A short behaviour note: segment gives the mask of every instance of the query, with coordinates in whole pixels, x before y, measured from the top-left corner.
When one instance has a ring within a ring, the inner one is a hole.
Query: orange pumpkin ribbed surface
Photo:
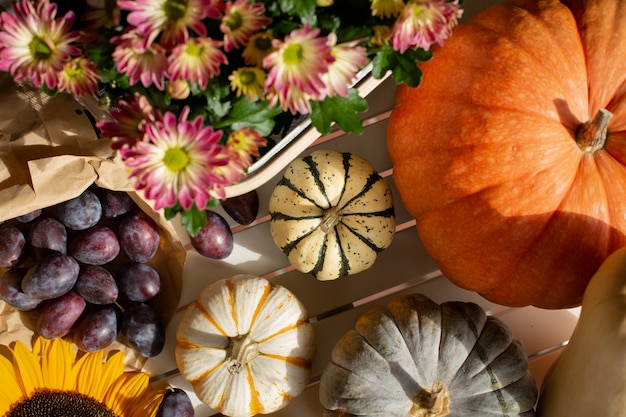
[[[461,287],[478,292],[488,300],[510,306],[534,305],[545,308],[563,308],[579,305],[587,283],[607,255],[626,244],[626,30],[626,2],[619,0],[547,0],[539,1],[514,1],[492,6],[458,26],[442,48],[435,48],[433,60],[421,65],[424,74],[420,88],[399,87],[387,131],[387,145],[394,169],[394,180],[406,209],[416,218],[417,229],[424,246],[448,278]]]

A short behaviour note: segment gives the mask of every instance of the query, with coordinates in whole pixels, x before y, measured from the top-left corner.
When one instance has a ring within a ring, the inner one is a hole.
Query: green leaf
[[[357,39],[367,38],[371,37],[373,30],[368,27],[361,27],[354,26],[350,27],[338,28],[337,33],[338,38],[337,43],[341,43]]]
[[[312,125],[321,133],[326,134],[330,132],[332,123],[336,122],[343,131],[350,133],[360,134],[364,131],[362,119],[355,113],[365,111],[368,107],[367,101],[359,95],[357,89],[350,89],[347,97],[335,96],[327,98],[322,101],[315,101],[311,102],[312,111],[311,116]]]
[[[226,117],[215,124],[215,128],[222,128],[229,127],[234,130],[244,127],[250,127],[256,130],[263,136],[268,136],[271,132],[274,126],[273,118],[283,111],[279,106],[270,107],[267,101],[249,101],[246,97],[242,97],[234,103],[231,110]]]
[[[421,81],[422,72],[417,63],[421,61],[426,61],[431,58],[432,54],[430,51],[425,51],[422,49],[409,49],[402,54],[389,46],[379,50],[376,54],[373,60],[373,64],[372,75],[376,78],[382,78],[387,71],[393,71],[393,77],[396,83],[404,83],[412,87],[418,87]]]
[[[303,24],[305,19],[315,18],[315,14],[316,0],[279,0],[280,6],[283,12],[292,15],[297,15],[303,18]]]
[[[206,107],[208,111],[213,117],[210,121],[212,123],[216,123],[216,121],[221,119],[227,115],[231,108],[231,103],[226,99],[230,92],[230,86],[227,84],[220,85],[216,80],[210,83],[205,90],[201,92],[204,96],[206,100]]]
[[[199,210],[195,204],[188,210],[183,210],[178,202],[175,206],[166,208],[164,210],[164,215],[167,220],[173,219],[178,214],[180,214],[182,226],[186,229],[189,235],[193,237],[198,233],[200,229],[206,225],[206,214],[204,210]]]

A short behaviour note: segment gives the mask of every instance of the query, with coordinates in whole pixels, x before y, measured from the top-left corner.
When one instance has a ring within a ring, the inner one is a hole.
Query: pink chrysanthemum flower
[[[366,49],[355,42],[349,42],[336,45],[337,38],[335,33],[331,33],[328,37],[331,48],[331,53],[335,60],[329,65],[328,70],[322,77],[326,86],[325,94],[330,97],[338,95],[344,97],[348,95],[349,86],[355,78],[358,71],[362,67],[368,62]]]
[[[92,95],[98,91],[98,84],[100,77],[95,64],[90,60],[84,57],[76,57],[65,63],[63,70],[59,74],[58,87],[59,91],[66,92],[78,97],[85,95]]]
[[[0,70],[9,72],[17,82],[29,78],[35,86],[40,87],[44,84],[53,90],[58,84],[58,74],[63,68],[64,63],[74,55],[78,55],[81,51],[71,43],[78,39],[78,33],[71,30],[74,18],[73,12],[68,12],[62,17],[56,19],[57,5],[46,0],[35,2],[25,0],[14,4],[12,12],[1,12],[0,17]]]
[[[214,168],[214,173],[224,180],[226,184],[235,184],[245,177],[247,167],[240,160],[224,149],[223,154],[225,158],[228,158],[228,163],[224,165]],[[214,186],[210,192],[215,198],[224,199],[226,196],[224,185],[219,186]]]
[[[228,63],[226,55],[220,49],[221,43],[208,37],[196,37],[190,39],[185,43],[174,48],[168,58],[168,72],[171,79],[183,78],[192,83],[197,83],[202,89],[206,88],[207,81],[220,73],[220,65]]]
[[[189,108],[185,107],[178,118],[171,112],[166,112],[161,121],[147,125],[146,134],[147,140],[136,143],[132,156],[124,161],[131,169],[130,176],[136,178],[135,188],[144,190],[145,196],[154,202],[154,209],[174,206],[178,201],[185,211],[190,209],[194,203],[199,209],[203,209],[217,191],[227,185],[226,180],[215,174],[215,169],[228,163],[223,147],[219,144],[223,131],[215,131],[209,126],[203,126],[203,116],[199,116],[188,122]]]
[[[112,141],[111,146],[113,149],[120,150],[123,157],[126,150],[135,146],[136,142],[143,140],[146,132],[146,125],[149,123],[154,123],[156,119],[153,107],[145,96],[136,93],[133,95],[127,94],[124,99],[116,102],[114,107],[110,110],[111,120],[105,120],[97,122],[96,126],[101,132],[101,137],[110,139]]]
[[[384,19],[397,16],[401,13],[405,5],[404,0],[370,0],[371,4],[372,16],[378,16]]]
[[[224,48],[227,52],[233,49],[241,47],[247,43],[251,35],[259,31],[265,26],[271,23],[271,19],[263,15],[265,11],[264,5],[260,3],[249,3],[248,0],[237,0],[233,2],[227,2],[225,12],[220,25],[220,29],[224,35]]]
[[[250,36],[248,41],[242,52],[242,56],[246,65],[262,66],[263,60],[269,54],[274,51],[273,42],[274,37],[270,34],[265,32],[260,32]]]
[[[168,95],[172,98],[176,100],[183,100],[189,97],[191,93],[191,88],[189,83],[187,80],[180,78],[171,80],[167,83],[167,87],[166,87]]]
[[[310,100],[320,100],[323,98],[323,94],[315,96],[304,92],[296,87],[292,87],[284,94],[279,94],[274,90],[272,89],[267,92],[266,96],[271,107],[278,105],[284,110],[289,112],[294,115],[297,114],[310,114],[312,110]]]
[[[112,55],[118,71],[127,75],[132,85],[137,84],[139,81],[145,88],[153,84],[160,90],[164,90],[164,80],[167,74],[168,61],[165,50],[161,45],[154,43],[146,47],[144,45],[144,38],[137,33],[131,31],[111,39],[111,43],[116,45]]]
[[[457,0],[451,2],[444,0],[415,0],[408,3],[397,20],[392,27],[389,35],[392,40],[393,48],[403,53],[410,48],[422,48],[427,51],[434,43],[440,44],[451,35],[452,29],[457,23],[463,12],[459,5]]]
[[[267,140],[256,130],[250,127],[244,127],[234,131],[229,135],[225,145],[226,149],[234,155],[247,167],[253,163],[252,156],[260,157],[259,149],[267,145]]]
[[[290,91],[294,89],[299,90],[305,94],[317,96],[323,93],[325,85],[320,75],[327,72],[329,64],[333,61],[331,50],[326,38],[318,36],[320,32],[320,28],[312,29],[308,23],[304,26],[291,32],[284,41],[274,40],[275,51],[268,55],[263,61],[263,66],[270,70],[266,82],[266,91],[274,89],[280,101],[291,101],[286,99],[291,95]]]
[[[228,77],[231,86],[231,90],[235,91],[237,97],[244,95],[247,97],[249,101],[254,101],[264,96],[264,89],[266,74],[262,69],[255,67],[242,67],[232,72]]]
[[[129,11],[127,22],[136,27],[138,33],[145,37],[145,46],[149,45],[161,34],[160,42],[166,49],[185,42],[189,39],[189,28],[201,36],[206,36],[206,27],[202,21],[206,18],[221,18],[221,11],[213,4],[213,0],[118,0],[119,8]]]

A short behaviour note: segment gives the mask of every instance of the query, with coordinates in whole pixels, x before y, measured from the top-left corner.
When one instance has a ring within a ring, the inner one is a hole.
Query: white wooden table
[[[197,417],[221,415],[198,400],[189,383],[179,375],[174,359],[175,333],[182,312],[206,286],[218,280],[242,273],[263,276],[290,289],[305,305],[316,332],[316,350],[311,381],[307,389],[284,408],[273,414],[277,417],[293,416],[304,417],[320,417],[321,409],[318,399],[318,383],[320,374],[329,361],[332,347],[342,334],[353,327],[358,317],[374,306],[384,304],[392,297],[400,293],[420,292],[439,302],[450,300],[473,301],[504,321],[525,345],[529,358],[530,369],[540,384],[547,368],[553,361],[570,336],[577,319],[578,309],[566,310],[543,310],[532,307],[518,308],[502,307],[486,301],[476,294],[460,289],[452,284],[439,272],[435,263],[425,252],[417,235],[413,222],[395,192],[395,203],[398,228],[393,242],[389,248],[380,254],[374,266],[358,275],[321,283],[311,276],[291,270],[285,257],[273,243],[269,233],[268,198],[283,172],[279,172],[258,188],[261,205],[258,219],[250,226],[240,227],[219,208],[215,209],[231,222],[235,238],[235,247],[231,256],[224,260],[213,260],[200,256],[188,245],[188,257],[183,276],[183,289],[178,312],[168,326],[166,346],[161,354],[148,360],[145,367],[157,382],[167,380],[170,384],[187,390],[195,405]],[[389,78],[375,88],[368,96],[370,108],[363,117],[366,125],[365,133],[359,136],[337,132],[320,138],[302,153],[321,147],[353,152],[370,161],[393,187],[393,175],[385,144],[385,133],[388,115],[393,105],[395,86]],[[492,0],[465,1],[465,17],[496,1]],[[184,243],[188,243],[185,232],[175,221],[175,226],[180,230]]]

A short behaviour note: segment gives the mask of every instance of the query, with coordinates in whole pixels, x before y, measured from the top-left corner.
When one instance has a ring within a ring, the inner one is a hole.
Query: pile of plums
[[[37,333],[46,338],[71,337],[80,350],[93,351],[106,347],[121,335],[120,340],[147,358],[162,352],[165,339],[165,328],[163,319],[153,306],[153,301],[161,291],[161,275],[148,263],[158,251],[161,237],[160,227],[150,216],[143,212],[126,192],[109,190],[94,185],[73,199],[5,221],[0,226],[0,267],[5,268],[0,278],[0,298],[16,309],[35,312]]]

